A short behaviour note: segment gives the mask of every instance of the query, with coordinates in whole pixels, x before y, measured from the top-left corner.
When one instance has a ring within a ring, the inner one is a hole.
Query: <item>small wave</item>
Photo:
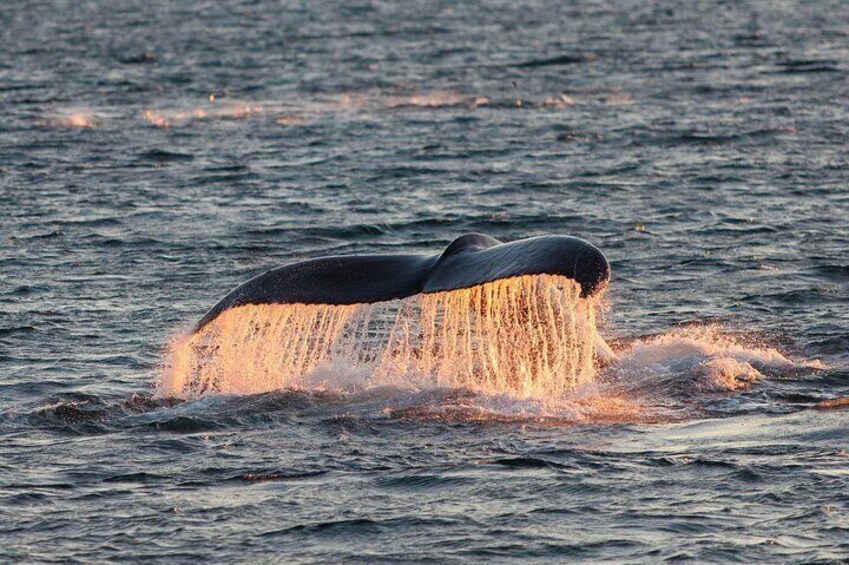
[[[104,403],[95,397],[90,399],[75,401],[62,401],[37,409],[33,415],[37,418],[60,425],[73,425],[104,422],[108,413],[104,407]]]
[[[829,399],[818,402],[814,407],[820,410],[849,410],[849,397],[838,397],[840,398]]]
[[[557,66],[561,66],[574,65],[592,61],[592,58],[579,55],[560,55],[546,58],[532,59],[516,64],[515,67],[520,68],[535,68]]]
[[[306,471],[302,472],[282,471],[260,472],[246,472],[232,477],[228,480],[250,483],[265,482],[294,481],[308,479],[325,475],[330,471],[324,470],[317,471]]]
[[[827,59],[819,60],[815,59],[807,60],[802,58],[797,60],[790,60],[782,61],[778,63],[779,70],[777,72],[784,74],[830,73],[841,71],[837,60]]]
[[[830,281],[839,282],[849,281],[849,264],[829,264],[811,268],[811,272]]]
[[[165,478],[163,475],[141,471],[137,472],[121,473],[108,476],[102,480],[105,483],[140,483],[144,484],[149,483],[156,482]]]
[[[144,51],[142,52],[116,54],[115,57],[120,63],[127,65],[149,64],[154,63],[159,59],[155,51]]]
[[[175,399],[155,399],[150,395],[133,394],[124,400],[109,400],[96,395],[74,392],[55,396],[46,402],[28,411],[19,412],[14,410],[2,413],[2,418],[8,424],[51,429],[59,431],[75,433],[98,433],[107,432],[121,424],[122,420],[161,409],[167,409],[182,403]]]
[[[348,543],[352,539],[385,535],[403,528],[414,529],[422,529],[437,526],[455,527],[464,522],[472,522],[469,518],[456,519],[442,518],[424,518],[417,516],[401,516],[381,519],[359,518],[327,521],[298,525],[259,533],[259,537],[282,537],[289,536],[329,538],[337,538]]]
[[[26,325],[20,326],[0,327],[0,338],[20,333],[30,333],[36,331],[36,328],[34,326]],[[16,289],[10,294],[15,295],[22,295],[29,294],[29,292],[23,291]]]
[[[190,161],[194,159],[194,155],[175,151],[171,151],[160,149],[151,149],[140,154],[140,159],[161,163],[175,161]]]

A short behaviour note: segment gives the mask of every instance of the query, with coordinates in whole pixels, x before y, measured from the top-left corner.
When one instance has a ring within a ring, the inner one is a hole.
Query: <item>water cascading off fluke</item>
[[[475,234],[460,237],[437,256],[411,255],[326,257],[285,266],[263,273],[233,290],[204,316],[191,333],[172,341],[158,394],[191,398],[210,393],[251,394],[286,388],[359,388],[372,386],[459,387],[479,392],[541,398],[557,396],[593,379],[595,351],[603,344],[595,325],[595,299],[608,284],[611,272],[606,258],[593,245],[574,237],[545,236],[503,244],[488,236]]]

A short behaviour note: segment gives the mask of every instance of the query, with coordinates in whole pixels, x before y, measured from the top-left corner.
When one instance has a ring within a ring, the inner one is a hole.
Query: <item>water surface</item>
[[[502,562],[839,562],[849,557],[849,360],[849,199],[847,176],[849,13],[844,2],[683,2],[670,6],[620,0],[578,3],[311,3],[29,2],[0,4],[0,239],[0,561],[21,561]],[[589,387],[555,411],[531,399],[447,388],[279,391],[247,396],[213,395],[190,401],[152,397],[164,346],[239,282],[278,264],[326,254],[436,252],[459,235],[480,231],[505,240],[551,233],[581,236],[605,250],[614,272],[601,330],[622,360],[600,371],[598,385],[617,384],[616,397]]]

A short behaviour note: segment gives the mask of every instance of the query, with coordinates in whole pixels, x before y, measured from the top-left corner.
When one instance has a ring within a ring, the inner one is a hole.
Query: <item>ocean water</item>
[[[589,562],[841,563],[849,560],[849,156],[849,4],[840,1],[455,3],[319,2],[152,2],[4,2],[0,8],[0,562],[341,562],[372,563]],[[254,394],[208,392],[189,398],[160,389],[168,347],[232,287],[270,267],[327,254],[436,253],[456,237],[473,231],[507,240],[552,233],[584,237],[605,252],[613,268],[612,284],[598,308],[598,330],[614,353],[561,398],[397,379],[379,386],[343,362],[318,378]]]

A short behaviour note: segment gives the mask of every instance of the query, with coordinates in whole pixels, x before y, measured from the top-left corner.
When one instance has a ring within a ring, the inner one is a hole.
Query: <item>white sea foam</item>
[[[612,363],[606,375],[609,380],[623,386],[663,388],[697,392],[712,391],[731,391],[745,388],[766,374],[792,374],[815,371],[824,368],[819,361],[793,361],[773,347],[747,344],[723,332],[719,326],[709,325],[677,329],[659,335],[636,340],[620,352],[616,361]]]

